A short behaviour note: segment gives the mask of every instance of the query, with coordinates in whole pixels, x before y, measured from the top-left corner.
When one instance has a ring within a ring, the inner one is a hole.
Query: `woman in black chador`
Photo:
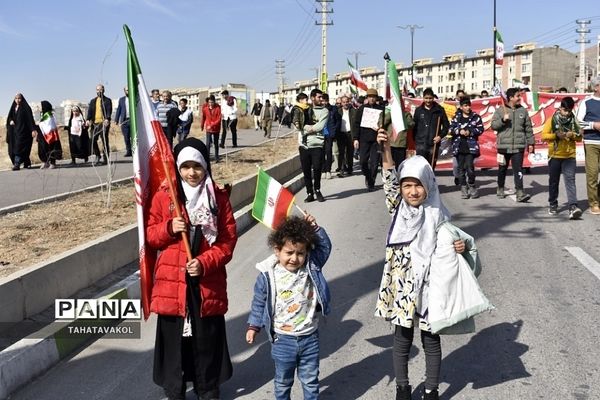
[[[30,168],[31,164],[30,156],[33,140],[36,134],[33,116],[31,108],[21,93],[17,93],[9,111],[7,119],[7,134],[6,141],[8,145],[8,150],[10,159],[13,165],[13,171],[19,170],[22,163],[25,168]]]
[[[38,156],[43,163],[40,169],[48,168],[52,169],[56,167],[56,161],[62,159],[62,149],[56,121],[51,103],[45,100],[41,102],[41,117],[37,128]]]

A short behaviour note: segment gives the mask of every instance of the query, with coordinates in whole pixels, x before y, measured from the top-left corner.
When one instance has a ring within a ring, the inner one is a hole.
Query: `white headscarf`
[[[181,181],[186,200],[186,208],[190,221],[193,226],[200,226],[203,235],[211,246],[215,241],[218,233],[217,226],[217,208],[213,182],[207,168],[207,163],[200,151],[190,146],[186,146],[179,153],[176,161],[178,170],[184,162],[191,161],[199,163],[206,172],[206,177],[198,186],[192,187],[183,180]]]
[[[426,192],[426,200],[418,207],[411,207],[403,198],[394,215],[388,236],[388,245],[393,245],[410,243],[411,263],[415,281],[415,293],[419,293],[426,299],[426,293],[420,293],[423,282],[429,268],[432,256],[436,247],[437,237],[437,228],[442,222],[450,219],[450,214],[442,202],[433,170],[425,158],[421,156],[414,156],[402,162],[397,171],[401,183],[403,178],[414,178],[420,181]],[[422,306],[422,301],[417,303]]]

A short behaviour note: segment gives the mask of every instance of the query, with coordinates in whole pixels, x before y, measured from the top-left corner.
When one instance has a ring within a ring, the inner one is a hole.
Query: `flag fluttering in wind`
[[[530,111],[538,111],[539,109],[539,94],[540,93],[536,92],[526,91],[522,97],[522,102],[525,103],[526,108]]]
[[[505,101],[503,102],[508,102],[508,100],[504,91],[501,84],[498,82],[491,88],[491,92],[493,96],[500,96]]]
[[[287,217],[290,213],[294,200],[294,195],[287,189],[261,169],[259,167],[255,196],[252,209],[252,216],[260,222],[272,229],[277,228]]]
[[[502,65],[503,63],[504,49],[504,43],[499,31],[496,31],[495,36],[495,49],[496,47],[495,64],[498,65]]]
[[[360,74],[358,70],[356,70],[349,60],[347,60],[350,71],[350,79],[352,84],[358,88],[362,89],[362,90],[366,91],[368,88],[367,84],[363,81]]]
[[[47,144],[51,144],[59,140],[59,134],[55,117],[52,112],[47,112],[42,115],[41,120],[38,125],[43,135],[44,140]]]
[[[177,175],[172,151],[160,124],[153,110],[142,74],[129,28],[125,25],[124,30],[127,43],[127,74],[128,96],[130,116],[130,130],[133,153],[134,180],[136,196],[139,246],[139,259],[142,309],[146,320],[150,313],[150,300],[153,282],[154,267],[158,253],[146,246],[145,232],[151,200],[154,193],[167,186],[177,213],[181,212],[177,200],[175,180]]]
[[[403,101],[399,83],[398,74],[395,62],[391,60],[387,60],[386,63],[388,83],[386,81],[386,89],[389,84],[389,94],[386,93],[391,116],[393,130],[392,131],[392,142],[396,139],[399,132],[406,130],[406,123],[404,118],[403,105]]]

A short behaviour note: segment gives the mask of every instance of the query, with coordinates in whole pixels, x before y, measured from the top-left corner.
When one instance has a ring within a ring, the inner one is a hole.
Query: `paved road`
[[[35,168],[28,170],[12,171],[8,170],[0,171],[0,188],[10,188],[10,190],[3,190],[0,199],[0,208],[59,194],[69,192],[104,183],[109,179],[109,170],[107,166],[92,167],[91,163],[69,166],[70,160],[59,161],[60,168],[42,170]],[[226,149],[220,149],[222,154],[258,144],[264,140],[262,132],[251,129],[239,129],[238,134],[238,149],[231,148],[230,132],[228,133]],[[113,180],[131,177],[133,173],[132,158],[125,158],[123,152],[118,152],[110,155],[113,162],[110,172]],[[290,130],[282,126],[280,134],[286,133]]]
[[[442,399],[600,399],[599,366],[600,280],[565,248],[573,246],[575,255],[583,252],[600,261],[600,245],[597,239],[599,217],[585,213],[582,221],[568,221],[565,209],[557,216],[547,215],[545,187],[548,176],[534,173],[525,177],[526,185],[534,195],[529,205],[495,198],[494,176],[480,176],[482,199],[463,201],[447,173],[439,177],[445,203],[454,214],[455,223],[474,235],[482,251],[483,271],[480,280],[483,290],[498,309],[477,318],[477,334],[443,337]],[[321,390],[323,399],[392,399],[395,388],[391,356],[392,332],[389,325],[372,315],[381,274],[385,237],[389,218],[384,209],[382,190],[366,194],[361,176],[347,178],[324,181],[325,203],[311,203],[306,207],[329,232],[333,242],[333,252],[325,270],[333,294],[333,311],[321,327]],[[100,340],[62,363],[13,396],[14,400],[91,399],[164,399],[161,390],[151,382],[155,319],[144,324],[142,340]],[[258,345],[248,346],[243,339],[256,271],[253,263],[268,256],[265,228],[258,224],[240,238],[233,261],[228,265],[230,309],[227,318],[228,340],[234,363],[234,377],[222,387],[222,399],[271,399],[273,370],[268,344],[262,339]],[[417,339],[409,367],[412,385],[419,386],[424,374],[424,357]],[[584,174],[578,171],[579,198],[584,198]],[[302,398],[299,389],[295,386],[292,398]],[[592,269],[595,263],[583,260]]]

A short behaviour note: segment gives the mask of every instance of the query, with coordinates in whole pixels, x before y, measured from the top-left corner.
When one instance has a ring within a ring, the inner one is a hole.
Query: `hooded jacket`
[[[248,324],[252,327],[258,329],[265,327],[270,341],[274,341],[274,334],[273,322],[275,302],[274,281],[274,269],[278,262],[276,255],[272,255],[255,266],[259,272],[254,288],[254,295],[248,320]],[[330,254],[331,250],[331,243],[327,234],[323,228],[319,227],[316,233],[318,238],[315,247],[308,253],[305,264],[303,268],[307,268],[309,276],[314,286],[318,301],[323,315],[328,315],[330,311],[330,294],[328,285],[322,273],[322,269]]]
[[[452,143],[453,155],[456,156],[460,153],[460,145],[462,138],[466,138],[467,145],[469,149],[469,153],[477,157],[480,155],[480,148],[478,142],[478,137],[483,133],[484,129],[483,123],[481,117],[473,111],[464,118],[462,111],[457,111],[450,124],[449,133],[453,136]],[[469,132],[469,136],[465,137],[460,134],[460,130],[464,129]]]

